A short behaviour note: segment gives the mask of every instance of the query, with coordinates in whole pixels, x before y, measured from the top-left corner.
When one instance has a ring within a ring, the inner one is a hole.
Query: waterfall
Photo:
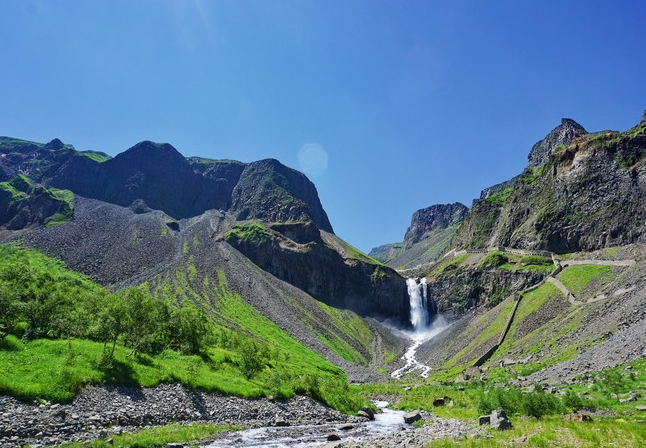
[[[425,278],[420,279],[419,284],[416,279],[410,278],[406,280],[410,304],[410,321],[413,327],[413,332],[404,331],[404,334],[411,339],[412,343],[401,359],[404,361],[404,365],[390,374],[395,378],[400,378],[415,371],[421,371],[420,376],[426,378],[432,368],[419,361],[416,356],[418,348],[425,342],[428,341],[449,327],[450,324],[438,313],[438,306],[436,302],[433,298],[428,296],[428,286]]]
[[[429,323],[430,322],[429,315],[427,291],[426,279],[423,277],[419,283],[414,279],[410,278],[406,280],[410,304],[410,321],[416,333],[421,333],[428,329]]]

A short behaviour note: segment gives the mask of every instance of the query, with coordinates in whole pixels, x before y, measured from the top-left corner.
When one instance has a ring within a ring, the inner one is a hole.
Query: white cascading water
[[[427,303],[427,297],[426,278],[422,278],[419,285],[415,279],[410,278],[406,280],[410,303],[410,320],[416,334],[422,332],[428,328],[429,318]]]
[[[410,303],[410,321],[413,327],[413,332],[405,332],[406,335],[411,338],[412,343],[402,358],[405,362],[405,365],[391,374],[391,377],[400,378],[404,375],[420,369],[420,376],[426,378],[431,370],[429,366],[418,361],[416,357],[417,349],[425,342],[445,330],[449,325],[445,319],[437,313],[437,307],[435,303],[431,298],[431,304],[427,295],[427,289],[426,278],[422,278],[419,283],[414,279],[410,278],[406,280]],[[435,317],[432,324],[429,311],[429,305]]]

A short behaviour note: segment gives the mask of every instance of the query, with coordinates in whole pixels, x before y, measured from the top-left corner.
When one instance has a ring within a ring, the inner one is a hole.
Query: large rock
[[[417,410],[415,411],[409,412],[404,414],[404,422],[408,424],[411,424],[422,419],[421,411]]]
[[[395,271],[362,254],[334,235],[319,229],[311,222],[302,222],[265,225],[256,222],[239,224],[225,235],[225,240],[261,268],[275,276],[305,291],[315,298],[332,306],[350,309],[361,315],[370,315],[398,318],[403,325],[409,322],[410,303],[405,280]]]
[[[491,412],[490,417],[490,427],[493,429],[505,430],[513,428],[510,421],[507,417],[505,412],[501,409],[496,409]]]

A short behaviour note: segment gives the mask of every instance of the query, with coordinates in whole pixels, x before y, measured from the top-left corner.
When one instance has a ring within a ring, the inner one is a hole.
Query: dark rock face
[[[258,224],[235,228],[226,234],[226,241],[264,270],[281,279],[305,291],[317,299],[331,306],[350,309],[363,316],[370,315],[399,318],[402,324],[408,324],[410,305],[405,280],[392,269],[377,263],[364,256],[356,256],[347,248],[344,243],[333,235],[317,229],[312,223],[295,223],[289,226],[290,230],[284,234],[270,228],[262,227]],[[285,234],[297,237],[300,242],[288,238]],[[305,242],[304,236],[308,236],[312,240]],[[303,227],[299,231],[295,227]]]
[[[577,137],[587,134],[586,130],[573,119],[563,118],[560,125],[551,131],[545,138],[534,145],[529,153],[528,160],[530,167],[538,167],[546,163],[553,151],[560,145],[568,145],[571,141]]]
[[[410,226],[406,232],[403,245],[404,249],[408,249],[434,231],[444,229],[465,219],[468,213],[468,208],[462,204],[457,202],[452,204],[440,204],[416,211],[413,215]]]
[[[527,169],[514,184],[508,197],[498,201],[487,199],[475,202],[469,215],[451,242],[451,247],[468,249],[501,246],[530,249],[542,249],[557,252],[586,251],[607,247],[646,241],[644,199],[646,195],[646,166],[644,160],[646,145],[646,123],[642,123],[623,133],[609,131],[583,135],[573,140],[569,145],[556,148],[540,170]]]
[[[506,298],[514,292],[537,283],[545,276],[535,272],[516,272],[500,270],[475,269],[462,269],[446,272],[437,278],[427,278],[428,296],[433,298],[437,304],[439,312],[452,316],[460,316],[470,309],[486,305],[490,306]]]
[[[56,139],[44,145],[0,136],[0,181],[11,178],[20,173],[26,174],[36,182],[70,190],[79,195],[123,206],[129,206],[139,199],[151,209],[160,210],[177,219],[198,216],[207,210],[216,209],[233,212],[239,215],[239,219],[259,219],[267,221],[313,221],[321,229],[332,232],[332,227],[320,203],[316,189],[306,176],[271,159],[247,164],[230,160],[214,160],[184,157],[171,145],[144,141],[111,159],[100,162],[89,154],[80,152]]]
[[[52,185],[71,190],[82,196],[101,200],[123,206],[128,206],[137,199],[142,199],[151,208],[166,211],[170,216],[181,217],[189,216],[195,212],[194,204],[201,191],[201,177],[193,171],[186,159],[170,145],[142,142],[102,164],[82,156],[73,157],[57,172],[51,181]],[[85,176],[78,175],[85,172]]]
[[[310,182],[304,174],[285,166],[273,159],[266,159],[247,165],[242,173],[238,182],[232,193],[232,199],[231,210],[238,213],[238,220],[251,219],[259,219],[267,222],[304,221],[312,221],[322,230],[333,232],[332,227],[325,212],[321,206],[315,186]]]

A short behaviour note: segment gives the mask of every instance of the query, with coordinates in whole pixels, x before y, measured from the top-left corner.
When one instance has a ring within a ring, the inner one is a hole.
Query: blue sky
[[[627,129],[637,123],[646,105],[646,2],[639,0],[500,1],[260,0],[255,1],[79,0],[42,1],[3,0],[0,4],[0,55],[0,134],[42,142],[57,137],[81,150],[99,150],[114,155],[143,140],[169,142],[185,155],[251,161],[271,157],[310,174],[337,234],[364,251],[382,243],[401,241],[414,211],[433,204],[460,201],[469,206],[481,189],[514,176],[523,170],[529,149],[565,117],[574,118],[588,130]]]

